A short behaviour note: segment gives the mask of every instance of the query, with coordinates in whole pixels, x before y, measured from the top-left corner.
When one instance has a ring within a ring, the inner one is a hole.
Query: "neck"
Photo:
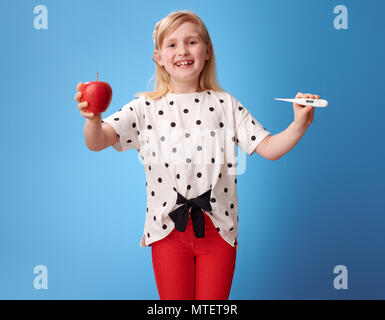
[[[173,85],[170,91],[172,93],[178,94],[185,93],[190,93],[199,92],[201,91],[198,84],[194,84],[194,85],[188,83],[185,83],[181,84],[173,84]]]

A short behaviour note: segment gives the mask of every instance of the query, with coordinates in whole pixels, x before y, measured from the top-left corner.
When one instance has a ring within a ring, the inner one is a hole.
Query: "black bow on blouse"
[[[204,217],[201,208],[205,211],[211,211],[210,198],[211,189],[197,197],[192,199],[185,199],[182,195],[177,192],[177,199],[176,204],[184,203],[185,204],[172,211],[169,216],[175,224],[175,228],[179,231],[184,232],[186,228],[188,222],[189,214],[189,210],[191,207],[191,217],[193,225],[193,228],[196,238],[200,238],[204,237]]]

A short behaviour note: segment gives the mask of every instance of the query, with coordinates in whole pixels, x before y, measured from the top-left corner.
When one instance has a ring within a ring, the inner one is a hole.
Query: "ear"
[[[211,56],[212,50],[211,51],[211,46],[206,45],[206,53],[205,60],[209,60]]]
[[[163,66],[163,63],[161,62],[161,58],[160,54],[158,50],[154,50],[153,54],[153,58],[152,58],[154,62],[161,66]]]

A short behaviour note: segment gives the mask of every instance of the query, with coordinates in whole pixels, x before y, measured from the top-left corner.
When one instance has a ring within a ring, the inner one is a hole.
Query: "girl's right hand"
[[[77,92],[75,95],[75,100],[80,103],[78,103],[78,108],[80,111],[81,115],[87,119],[94,121],[100,121],[101,119],[101,113],[90,113],[85,111],[84,108],[86,108],[88,106],[88,102],[87,101],[81,102],[81,98],[82,94],[81,89],[82,83],[78,83],[77,87],[76,88]]]

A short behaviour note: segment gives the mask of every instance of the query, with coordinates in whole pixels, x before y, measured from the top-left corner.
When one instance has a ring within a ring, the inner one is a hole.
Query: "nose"
[[[188,55],[188,49],[186,45],[184,44],[185,45],[180,45],[179,47],[178,54],[184,56]]]

